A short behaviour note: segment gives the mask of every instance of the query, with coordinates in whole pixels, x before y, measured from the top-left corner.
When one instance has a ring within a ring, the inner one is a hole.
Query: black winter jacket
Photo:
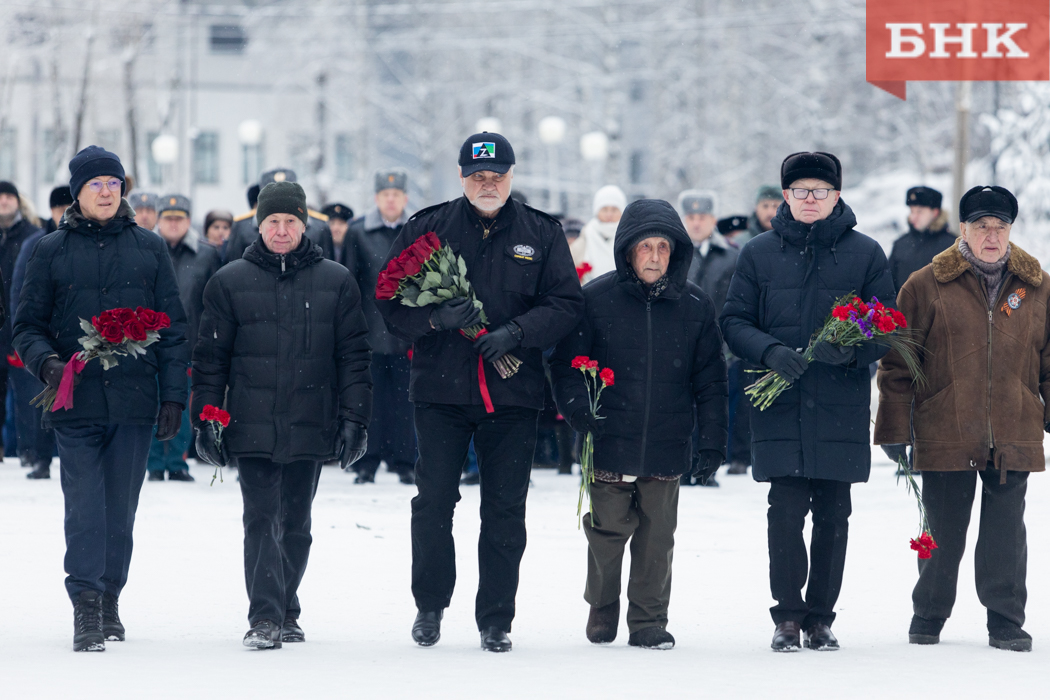
[[[4,318],[0,320],[0,362],[6,363],[5,357],[12,352],[12,321],[14,314],[14,307],[10,305],[11,293],[11,285],[14,274],[15,264],[24,243],[28,238],[40,230],[24,218],[20,218],[8,229],[0,229],[0,278],[3,286],[2,293]]]
[[[255,217],[256,209],[251,211],[237,218],[232,225],[230,234],[225,244],[224,263],[232,262],[241,258],[248,247],[259,238],[259,228]],[[305,234],[306,238],[321,247],[323,257],[330,260],[334,257],[334,246],[331,232],[327,224],[327,217],[315,216],[313,210],[309,210]]]
[[[707,255],[702,257],[695,249],[692,261],[689,267],[688,279],[706,292],[713,302],[717,318],[724,306],[729,287],[736,266],[739,250],[730,245],[723,235],[716,231],[711,236]]]
[[[691,470],[693,450],[714,450],[725,456],[727,436],[726,368],[715,309],[708,295],[685,278],[695,251],[672,205],[658,200],[639,200],[628,206],[618,226],[614,246],[616,270],[589,282],[583,289],[586,305],[584,317],[575,330],[559,342],[551,360],[551,374],[559,410],[568,417],[589,403],[582,371],[570,367],[574,356],[585,355],[614,371],[615,384],[603,391],[599,413],[604,419],[605,434],[595,443],[595,465],[598,469],[642,477],[680,475]],[[648,289],[629,272],[628,252],[635,244],[655,231],[666,233],[676,241],[667,272],[670,281],[666,289],[651,302],[647,300]],[[700,430],[699,444],[692,445],[694,415]]]
[[[794,220],[786,203],[781,204],[770,231],[751,240],[742,250],[720,323],[730,350],[750,363],[761,365],[764,352],[777,343],[800,351],[823,324],[837,298],[852,291],[867,301],[872,295],[891,307],[896,295],[884,253],[878,243],[853,229],[857,221],[850,207],[840,200],[828,218],[807,226]],[[868,366],[886,353],[887,347],[867,342],[857,347],[855,361],[844,367],[812,362],[802,377],[763,412],[751,407],[753,475],[759,482],[782,476],[808,477],[854,483],[867,481],[870,467],[870,376]]]
[[[374,294],[379,273],[385,268],[391,246],[402,229],[403,223],[391,228],[384,225],[376,209],[350,223],[344,243],[344,263],[354,276],[362,292],[362,305],[369,328],[369,343],[374,354],[405,355],[410,344],[389,332],[377,307]]]
[[[179,288],[179,294],[187,319],[187,338],[191,347],[197,342],[200,318],[203,311],[203,295],[206,284],[222,265],[220,254],[216,248],[201,241],[190,233],[174,246],[166,244],[174,267]]]
[[[186,406],[186,374],[189,352],[185,336],[186,326],[173,267],[162,238],[134,224],[134,213],[126,200],[122,200],[115,218],[102,226],[81,216],[78,204],[67,209],[58,230],[41,238],[28,262],[15,319],[14,344],[28,370],[39,379],[44,361],[55,354],[64,362],[82,348],[78,339],[84,335],[79,320],[88,320],[105,310],[124,307],[134,309],[139,306],[166,313],[171,318],[171,327],[160,332],[160,340],[146,348],[146,356],[136,359],[120,357],[118,366],[104,372],[99,361],[89,362],[74,393],[74,408],[45,414],[45,423],[56,426],[79,426],[117,424],[155,424],[159,402],[174,402]]]
[[[889,258],[889,264],[895,287],[898,292],[911,274],[931,263],[934,256],[955,244],[957,237],[949,232],[946,227],[935,230],[919,231],[909,224],[909,231],[894,242]]]
[[[340,418],[368,425],[371,413],[370,354],[358,287],[345,267],[323,259],[320,248],[304,238],[298,249],[284,256],[270,253],[259,239],[246,250],[242,259],[229,263],[213,276],[205,288],[199,338],[193,353],[193,388],[191,418],[196,427],[204,405],[223,406],[224,400],[232,421],[222,436],[232,456],[263,458],[282,464],[301,460],[325,461],[336,456]]]
[[[487,384],[494,405],[542,409],[545,377],[541,354],[577,326],[583,312],[583,299],[577,274],[559,220],[509,198],[494,220],[480,218],[465,197],[419,211],[406,223],[388,254],[384,265],[426,232],[433,232],[465,260],[469,277],[493,329],[514,320],[524,333],[521,346],[510,353],[524,362],[516,374],[504,381],[490,364],[485,365]],[[428,321],[432,307],[409,308],[395,299],[376,302],[391,332],[414,345],[409,397],[413,402],[482,405],[478,374],[478,357],[469,341],[457,331],[434,332]]]

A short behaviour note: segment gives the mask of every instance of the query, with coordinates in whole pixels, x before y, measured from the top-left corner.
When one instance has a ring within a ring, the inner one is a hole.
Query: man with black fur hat
[[[49,233],[57,229],[65,210],[72,204],[74,200],[69,190],[68,185],[61,185],[52,189],[49,198],[49,208],[51,212],[51,219],[41,222],[44,233]]]
[[[868,342],[849,348],[822,342],[813,347],[811,363],[801,355],[814,332],[822,326],[837,299],[850,293],[892,306],[895,291],[885,256],[879,243],[855,230],[856,217],[840,196],[842,172],[839,160],[833,154],[804,152],[789,155],[781,165],[782,203],[772,221],[773,229],[752,239],[742,250],[720,323],[730,350],[748,362],[774,371],[792,384],[764,411],[751,411],[753,473],[755,480],[769,482],[768,539],[771,591],[777,603],[770,611],[776,628],[771,647],[776,651],[800,650],[803,632],[807,649],[836,650],[839,644],[831,630],[845,564],[851,484],[866,481],[870,470],[870,364],[886,353],[886,347]],[[814,520],[808,562],[804,533],[805,517],[811,512]]]
[[[488,332],[471,343],[459,331],[481,322],[480,311],[464,297],[413,309],[395,299],[376,302],[390,330],[413,346],[410,387],[419,452],[416,474],[417,495],[412,502],[412,589],[418,612],[412,630],[413,639],[423,647],[437,643],[444,609],[449,606],[455,582],[455,557],[451,528],[461,472],[472,439],[478,457],[481,494],[481,531],[479,545],[479,581],[475,617],[485,651],[509,652],[520,563],[526,543],[525,506],[536,439],[537,418],[544,401],[542,354],[576,326],[583,311],[583,296],[559,220],[510,198],[515,158],[511,144],[500,134],[485,132],[470,136],[460,148],[459,171],[464,197],[419,211],[407,222],[386,257],[391,260],[424,234],[432,232],[465,261],[468,277],[488,319]],[[516,373],[503,380],[490,364],[510,352],[522,362]]]
[[[917,186],[909,189],[906,194],[906,203],[909,208],[908,225],[908,232],[895,241],[889,258],[889,262],[895,286],[898,291],[911,274],[929,264],[937,254],[952,246],[957,237],[948,230],[948,212],[941,207],[942,194],[935,189],[923,186]]]

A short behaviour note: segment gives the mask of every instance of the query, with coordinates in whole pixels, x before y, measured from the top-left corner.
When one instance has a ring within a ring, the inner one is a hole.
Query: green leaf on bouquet
[[[407,305],[413,306],[421,292],[420,288],[413,284],[406,285],[401,291],[400,295],[404,301],[406,299],[413,303],[405,304]]]
[[[436,272],[427,272],[425,278],[429,286],[427,288],[432,288],[441,285],[442,277],[440,273]]]
[[[438,262],[439,269],[442,274],[445,275],[449,274],[450,268],[450,264],[449,259],[445,256],[441,256]]]
[[[437,303],[440,299],[435,294],[429,291],[422,291],[416,300],[417,306],[423,306]]]
[[[488,325],[489,321],[488,321],[486,313],[482,309],[480,312],[480,320],[481,324],[486,325]]]
[[[115,356],[111,355],[104,355],[99,358],[103,368],[103,370],[108,370],[119,365],[118,361]]]
[[[467,273],[467,267],[464,259],[461,254],[457,259],[458,268],[460,276],[465,276]]]
[[[475,298],[473,298],[473,304],[477,309],[482,310],[483,310],[483,303],[479,300]]]
[[[88,336],[98,334],[91,322],[82,318],[80,320],[80,326]]]
[[[406,298],[402,297],[400,300],[402,304],[409,307],[414,307],[412,308],[418,307],[418,304]]]
[[[438,297],[444,300],[449,300],[453,298],[453,293],[449,289],[444,288],[436,290],[436,293]]]
[[[452,286],[454,282],[454,280],[451,276],[447,275],[441,275],[441,282],[440,287],[446,289]]]
[[[80,342],[82,346],[85,350],[92,350],[96,349],[102,345],[102,341],[100,337],[97,336],[89,338],[82,338]]]

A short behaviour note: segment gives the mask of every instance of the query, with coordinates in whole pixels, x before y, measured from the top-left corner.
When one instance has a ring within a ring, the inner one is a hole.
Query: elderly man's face
[[[189,217],[175,212],[167,212],[160,217],[158,224],[158,231],[162,238],[171,245],[175,245],[185,237],[189,229],[190,223]]]
[[[909,206],[908,223],[918,231],[925,231],[937,217],[940,213],[941,209],[925,206]]]
[[[604,223],[610,223],[619,222],[622,215],[621,211],[618,207],[606,205],[600,208],[597,214],[598,221]]]
[[[490,171],[480,171],[465,177],[460,177],[464,193],[470,203],[483,215],[493,218],[510,196],[513,177],[513,166],[507,173],[501,174]]]
[[[976,221],[969,223],[960,223],[960,233],[973,254],[982,262],[991,263],[997,262],[1005,255],[1007,248],[1012,225],[994,216],[984,216]]]
[[[296,249],[300,244],[306,225],[297,217],[290,214],[276,213],[265,218],[259,228],[266,248],[276,254],[286,254]]]
[[[115,217],[121,200],[121,179],[111,175],[106,175],[93,178],[83,185],[78,195],[81,212],[86,218],[100,223],[107,222]]]
[[[805,224],[810,224],[828,217],[839,200],[840,192],[834,189],[832,185],[824,181],[812,178],[807,178],[794,181],[789,189],[783,190],[783,194],[795,220]],[[827,196],[823,199],[817,199],[813,191],[806,192],[801,199],[796,197],[794,190],[802,190],[827,190]]]
[[[2,193],[0,196],[0,217],[12,217],[19,208],[19,201],[18,197],[10,193]]]
[[[665,238],[656,236],[644,239],[635,245],[631,252],[631,264],[637,276],[647,285],[653,284],[666,274],[669,264],[671,249],[669,241]]]
[[[715,228],[717,221],[715,217],[711,213],[697,214],[687,214],[685,218],[685,228],[690,238],[694,244],[699,244],[708,239],[712,234]]]
[[[758,202],[755,209],[756,217],[760,226],[763,230],[767,230],[771,229],[771,222],[775,215],[780,203],[780,200],[764,199]]]
[[[135,223],[139,226],[151,230],[155,228],[157,224],[158,218],[156,210],[151,208],[140,208],[135,211]]]
[[[395,188],[387,188],[376,193],[375,198],[375,202],[380,213],[384,220],[392,222],[398,220],[401,216],[407,204],[408,199],[406,193],[399,189]]]

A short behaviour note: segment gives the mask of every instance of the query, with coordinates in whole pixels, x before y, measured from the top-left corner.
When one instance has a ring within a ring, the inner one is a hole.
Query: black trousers
[[[30,406],[30,401],[45,388],[45,384],[24,369],[16,368],[9,373],[9,380],[14,396],[14,407],[18,448],[18,454],[24,466],[50,466],[55,449],[55,438],[53,430],[42,426],[42,408]]]
[[[915,615],[932,620],[945,620],[950,616],[955,602],[960,562],[965,549],[966,537],[979,473],[982,493],[978,536],[975,552],[975,574],[978,597],[987,610],[1021,626],[1025,621],[1027,548],[1024,514],[1028,472],[1007,471],[1006,484],[1000,484],[1000,473],[991,467],[981,472],[922,472],[922,497],[933,537],[938,546],[930,559],[918,560],[919,578],[913,592],[913,606]]]
[[[285,464],[277,464],[265,459],[239,457],[237,464],[243,501],[244,549],[245,580],[249,599],[249,623],[253,625],[263,619],[282,625],[286,618],[299,618],[301,611],[297,591],[304,574],[312,542],[311,529],[311,511],[321,469],[321,462],[302,461]]]
[[[65,583],[68,594],[73,601],[84,591],[106,592],[118,597],[127,581],[133,545],[132,534],[139,497],[146,470],[146,461],[154,427],[150,425],[98,425],[83,427],[56,427],[55,432],[60,458],[60,478],[65,504],[65,528],[66,550],[64,563],[67,576]]]
[[[772,478],[768,499],[768,539],[771,593],[777,604],[770,609],[774,624],[789,621],[799,622],[805,630],[817,622],[831,626],[835,618],[834,607],[840,592],[843,575],[848,535],[848,519],[851,513],[850,484],[836,481],[795,477]],[[806,516],[812,511],[813,524],[808,563],[803,530]],[[801,592],[806,585],[805,599]]]
[[[751,440],[750,417],[751,404],[744,393],[745,388],[751,384],[759,375],[749,374],[745,371],[745,363],[738,358],[730,362],[728,370],[728,395],[729,417],[728,428],[729,436],[727,461],[751,465]]]
[[[498,407],[489,415],[483,407],[445,404],[417,404],[414,411],[419,454],[416,470],[417,495],[412,501],[412,591],[419,611],[439,611],[449,606],[456,580],[455,553],[451,524],[456,503],[460,500],[459,479],[472,437],[480,474],[481,526],[478,546],[479,580],[475,616],[480,631],[493,625],[509,632],[515,612],[515,598],[519,577],[519,566],[526,544],[525,508],[536,437],[538,410],[516,407]]]
[[[373,383],[373,411],[369,430],[367,452],[354,466],[354,470],[361,474],[375,474],[382,461],[386,461],[390,470],[400,474],[412,471],[416,460],[416,450],[413,430],[412,405],[409,400],[410,360],[403,355],[373,354],[371,368]]]

